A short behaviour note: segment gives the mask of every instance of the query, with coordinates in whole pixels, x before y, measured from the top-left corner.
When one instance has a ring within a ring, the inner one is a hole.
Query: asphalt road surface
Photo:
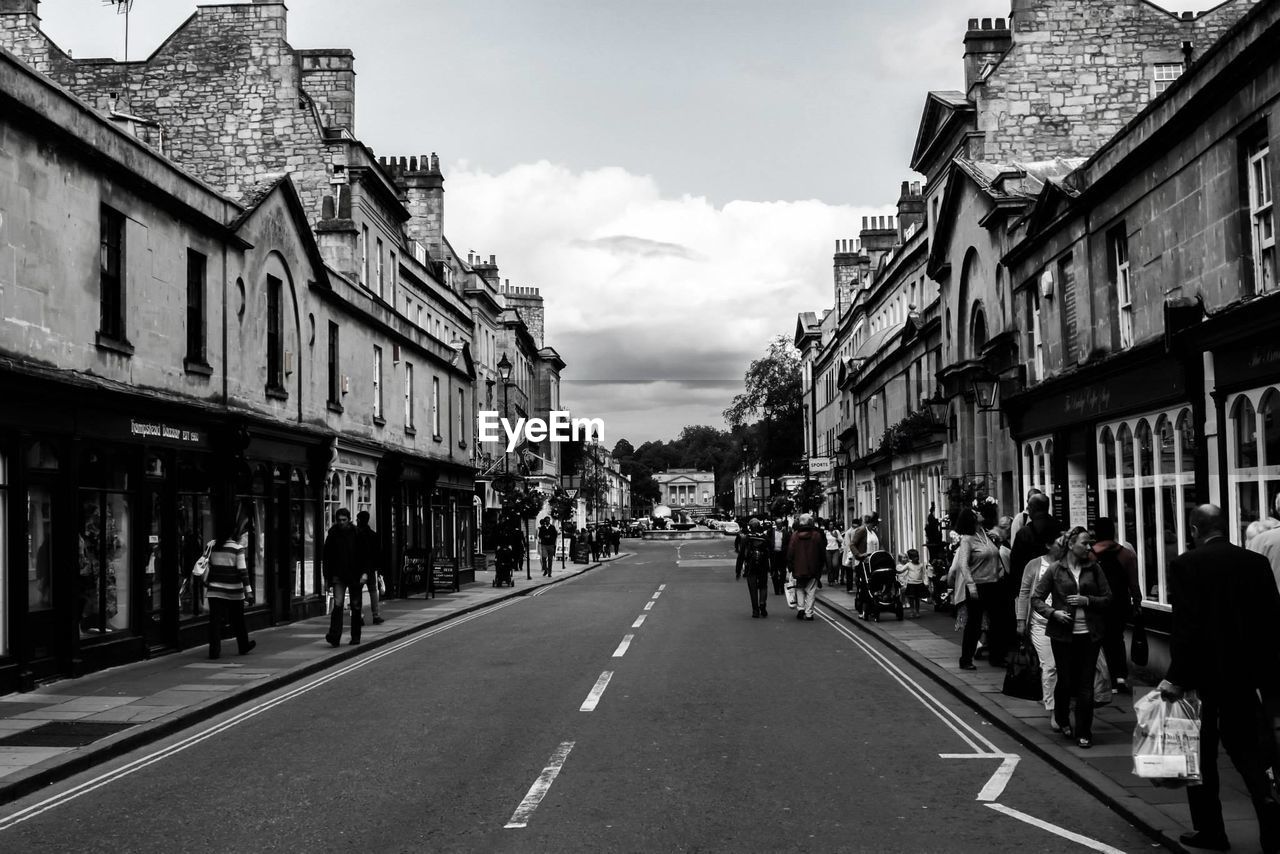
[[[746,584],[735,580],[728,538],[683,543],[624,541],[634,555],[563,583],[422,632],[0,810],[0,852],[526,852],[1145,851],[1154,847],[1140,832],[962,705],[836,618],[798,622],[783,600],[772,596],[769,619],[751,619]]]

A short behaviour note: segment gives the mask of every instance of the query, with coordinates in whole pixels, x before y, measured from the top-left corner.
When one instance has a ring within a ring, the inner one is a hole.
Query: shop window
[[[346,473],[344,479],[344,490],[342,506],[354,515],[356,502],[356,494],[355,479],[352,474]]]
[[[1098,457],[1100,464],[1099,513],[1116,521],[1118,538],[1134,548],[1145,599],[1153,603],[1168,604],[1165,565],[1185,549],[1189,512],[1195,501],[1195,431],[1189,406],[1170,411],[1150,413],[1099,427],[1098,434]]]
[[[191,570],[207,544],[218,536],[212,510],[212,480],[206,467],[201,462],[178,461],[178,501],[177,524],[179,564],[178,569],[183,578],[179,588],[179,619],[189,619],[203,615],[207,611],[204,582],[191,577]],[[162,493],[156,492],[157,500]]]
[[[294,562],[294,577],[293,592],[295,596],[304,597],[315,595],[323,588],[319,578],[319,568],[316,558],[316,541],[314,503],[312,499],[306,474],[299,469],[294,469],[291,474],[290,485],[291,552]]]
[[[8,476],[8,458],[4,451],[0,448],[0,657],[9,653],[9,629],[8,625],[9,607],[8,599],[9,581],[9,544],[7,527],[9,507]]]
[[[123,214],[103,205],[100,210],[100,316],[99,343],[111,343],[122,344],[126,342],[125,311],[126,307],[125,252],[125,235],[126,221]]]
[[[333,525],[336,511],[341,505],[341,497],[342,485],[340,473],[333,472],[325,482],[324,497],[324,526],[327,531]]]
[[[1053,466],[1053,443],[1051,438],[1043,437],[1024,442],[1023,449],[1022,495],[1023,501],[1034,487],[1052,498],[1054,487],[1052,478]],[[1053,512],[1058,512],[1060,508],[1052,508]]]
[[[79,532],[76,550],[77,572],[76,591],[77,615],[81,637],[90,638],[130,629],[132,546],[131,535],[132,496],[129,492],[128,457],[96,449],[87,449],[82,457],[80,471],[82,486],[78,497]]]
[[[206,307],[207,278],[206,274],[207,262],[205,255],[192,249],[188,249],[187,258],[186,365],[188,369],[207,366],[206,339],[207,320]]]
[[[1226,410],[1228,417],[1228,479],[1231,486],[1230,505],[1231,538],[1238,544],[1243,544],[1249,523],[1273,516],[1276,496],[1280,491],[1280,387],[1272,386],[1234,395],[1228,401]]]

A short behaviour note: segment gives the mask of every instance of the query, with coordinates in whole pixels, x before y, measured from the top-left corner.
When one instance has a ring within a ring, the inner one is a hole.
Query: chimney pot
[[[968,20],[968,29],[971,31],[979,29],[979,18],[972,18]]]
[[[1002,30],[1007,29],[1007,22],[1005,18],[997,18],[995,22],[995,29]]]
[[[992,18],[983,18],[981,24],[982,30],[992,30]]]
[[[868,217],[863,216],[862,219],[862,229],[865,230],[868,228]]]

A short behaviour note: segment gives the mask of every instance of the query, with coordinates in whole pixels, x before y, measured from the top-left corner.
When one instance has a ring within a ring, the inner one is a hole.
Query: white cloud
[[[663,197],[652,178],[609,167],[579,173],[543,160],[494,175],[461,162],[446,172],[446,230],[456,249],[496,255],[501,275],[514,284],[539,287],[546,302],[546,341],[566,358],[566,402],[584,415],[609,415],[591,409],[635,398],[642,388],[645,413],[634,413],[633,441],[674,437],[686,423],[722,424],[720,413],[727,406],[750,360],[761,355],[771,335],[793,332],[798,311],[821,311],[832,304],[832,256],[837,238],[856,238],[862,216],[887,212],[814,202],[731,202],[718,208],[700,196]],[[694,393],[680,381],[727,381],[712,395]],[[653,385],[574,384],[575,380],[658,381]]]

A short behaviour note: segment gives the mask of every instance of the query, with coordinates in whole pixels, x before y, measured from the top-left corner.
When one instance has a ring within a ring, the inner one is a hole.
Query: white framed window
[[[1153,97],[1160,95],[1169,88],[1172,84],[1183,72],[1185,65],[1181,62],[1158,62],[1153,65],[1152,87]]]
[[[440,382],[438,377],[434,376],[432,378],[431,403],[432,425],[433,436],[437,438],[441,436],[440,405]]]
[[[1118,540],[1135,548],[1144,597],[1148,602],[1169,605],[1165,568],[1169,561],[1185,550],[1188,539],[1188,521],[1195,504],[1195,472],[1196,430],[1189,404],[1170,409],[1153,412],[1098,426],[1097,431],[1098,452],[1099,514],[1115,519]]]
[[[1254,267],[1254,288],[1256,293],[1264,293],[1275,288],[1275,243],[1269,143],[1265,138],[1252,146],[1248,152],[1248,172],[1249,216]]]
[[[405,366],[404,409],[404,424],[406,429],[414,429],[414,375],[413,364],[406,361]]]
[[[456,419],[457,433],[457,441],[460,443],[465,443],[467,438],[465,428],[466,421],[465,418],[466,409],[465,402],[465,389],[458,388],[458,410]]]
[[[1226,401],[1227,427],[1227,448],[1231,541],[1242,546],[1245,541],[1244,533],[1250,523],[1267,518],[1273,509],[1276,496],[1280,491],[1280,383],[1230,395]]]
[[[1118,313],[1120,349],[1129,349],[1134,343],[1132,293],[1131,275],[1127,237],[1123,224],[1108,233]]]
[[[372,409],[374,418],[380,420],[383,416],[382,384],[383,364],[383,353],[381,347],[374,345],[373,350],[373,394]]]
[[[1024,500],[1032,488],[1038,489],[1052,498],[1054,494],[1053,467],[1054,444],[1052,436],[1044,436],[1025,441],[1022,446],[1022,460],[1023,464],[1021,482],[1022,490],[1021,495]],[[1056,513],[1060,510],[1055,507],[1050,510]]]
[[[390,279],[391,289],[391,298],[387,301],[394,305],[395,297],[395,292],[398,291],[398,268],[396,252],[392,251],[389,254]]]
[[[385,299],[384,262],[384,248],[382,238],[376,238],[376,276],[377,294],[379,298]]]
[[[360,252],[360,280],[362,284],[368,287],[370,279],[369,260],[369,229],[367,225],[362,225],[361,229]]]

